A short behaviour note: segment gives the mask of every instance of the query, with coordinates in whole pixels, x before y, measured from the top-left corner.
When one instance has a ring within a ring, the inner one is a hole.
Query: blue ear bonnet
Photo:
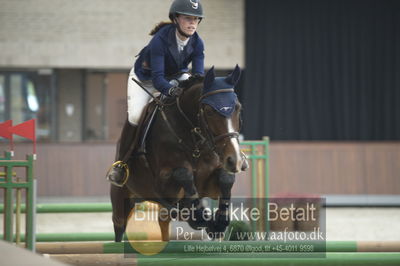
[[[204,98],[201,102],[209,105],[222,115],[226,117],[230,117],[234,111],[237,100],[237,95],[233,92],[221,92]],[[211,87],[206,91],[203,89],[203,94],[213,91],[221,89],[229,89],[234,87],[225,81],[225,78],[217,77],[214,81]]]
[[[235,110],[235,106],[238,99],[235,92],[221,92],[206,97],[201,100],[201,103],[208,104],[220,114],[226,117],[230,117]],[[240,69],[237,65],[232,74],[227,77],[215,77],[214,68],[213,66],[206,74],[204,81],[203,95],[210,92],[222,89],[233,89],[240,77]]]

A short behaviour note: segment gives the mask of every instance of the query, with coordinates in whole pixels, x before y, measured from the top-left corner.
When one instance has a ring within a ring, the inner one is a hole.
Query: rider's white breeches
[[[138,125],[141,115],[146,105],[152,97],[146,93],[141,87],[132,80],[132,77],[138,80],[138,79],[134,72],[134,68],[132,68],[129,74],[128,80],[127,95],[128,117],[129,122],[134,125]],[[159,93],[154,87],[152,81],[151,80],[144,82],[140,83],[150,92],[154,95],[155,94]]]
[[[151,96],[146,93],[141,87],[132,80],[132,77],[138,80],[138,79],[134,72],[134,68],[132,68],[129,74],[128,80],[127,95],[128,117],[129,122],[134,125],[138,125],[141,115],[147,103],[151,100]],[[151,80],[142,82],[140,83],[150,92],[154,95],[157,96],[161,93],[155,89]],[[177,80],[184,80],[189,79],[190,75],[184,72]]]

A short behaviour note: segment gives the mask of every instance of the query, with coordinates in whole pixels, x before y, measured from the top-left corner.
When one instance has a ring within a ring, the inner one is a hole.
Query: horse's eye
[[[211,108],[205,108],[205,110],[204,111],[206,116],[212,116],[214,112]]]

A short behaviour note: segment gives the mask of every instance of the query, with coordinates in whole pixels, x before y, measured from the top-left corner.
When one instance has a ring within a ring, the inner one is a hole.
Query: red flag
[[[12,127],[12,120],[8,120],[0,124],[0,137],[3,137],[10,140],[10,149],[11,155],[13,158],[14,154],[13,134],[8,130]]]
[[[32,119],[27,121],[10,128],[9,127],[9,132],[23,137],[29,139],[33,141],[33,154],[35,161],[36,159],[36,143],[35,124],[35,119]]]
[[[2,137],[8,139],[12,139],[12,134],[9,130],[12,126],[12,120],[8,120],[0,124],[0,137]]]
[[[32,119],[17,125],[10,128],[9,127],[9,132],[31,140],[34,141],[36,140],[35,131],[35,119]]]

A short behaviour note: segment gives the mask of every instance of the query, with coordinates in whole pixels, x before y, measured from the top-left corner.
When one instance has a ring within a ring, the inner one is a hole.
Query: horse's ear
[[[206,90],[210,88],[215,79],[214,65],[213,67],[212,65],[212,68],[208,70],[205,76],[204,81],[204,89],[202,90]]]
[[[234,86],[235,86],[239,79],[241,74],[241,70],[239,66],[237,65],[239,64],[237,64],[234,70],[230,75],[225,78],[226,82]]]

